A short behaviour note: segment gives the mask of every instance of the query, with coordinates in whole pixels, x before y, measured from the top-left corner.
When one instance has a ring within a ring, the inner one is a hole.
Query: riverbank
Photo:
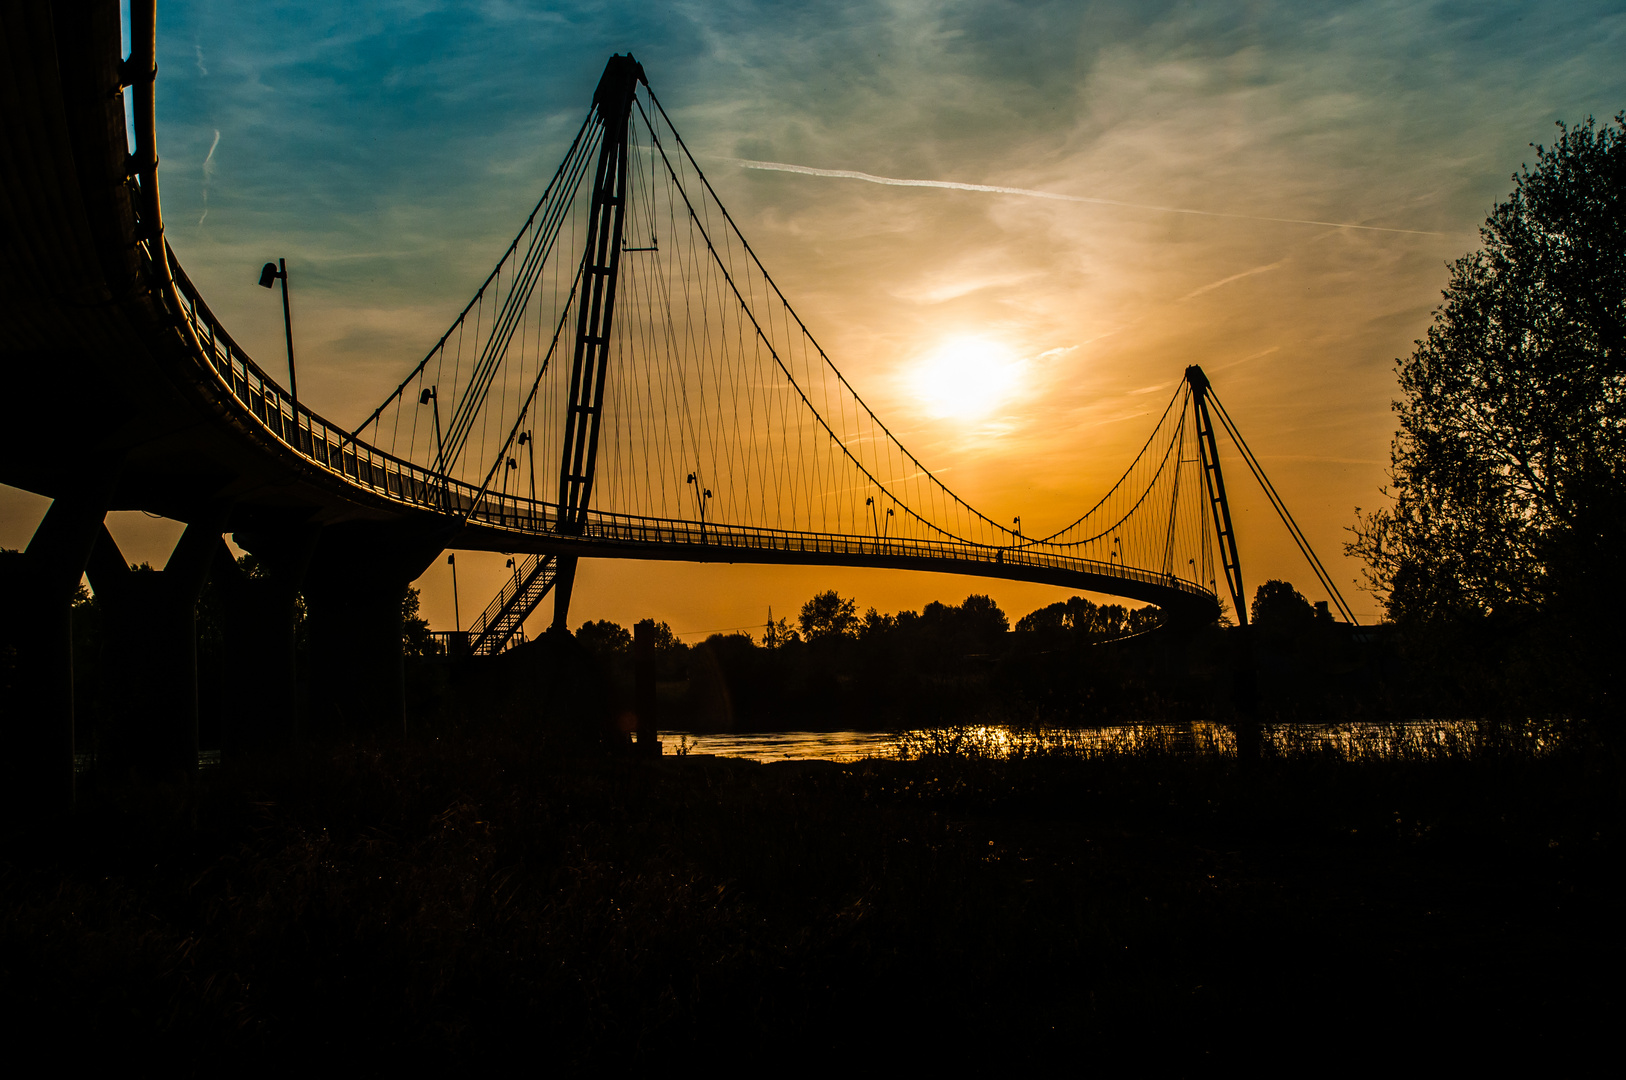
[[[534,735],[510,729],[409,746],[315,750],[210,770],[190,792],[89,783],[80,815],[60,837],[8,837],[0,886],[4,1011],[16,1031],[71,1032],[133,1056],[198,1070],[222,1060],[361,1056],[379,1064],[402,1058],[465,1067],[521,1052],[557,1064],[697,1058],[709,1063],[881,1054],[909,1062],[1054,1059],[1189,1064],[1288,1055],[1405,1053],[1458,1061],[1465,1047],[1502,1056],[1524,1047],[1562,1056],[1611,1030],[1622,999],[1615,973],[1626,956],[1615,894],[1623,804],[1618,764],[1600,754],[1469,751],[1405,760],[1347,760],[1319,753],[1256,763],[1148,748],[1101,754],[768,764],[691,756],[654,761],[562,757]]]

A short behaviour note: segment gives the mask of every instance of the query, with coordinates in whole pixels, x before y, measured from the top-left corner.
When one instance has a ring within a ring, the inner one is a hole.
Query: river
[[[1172,751],[1234,753],[1234,738],[1228,729],[1214,724],[1137,724],[1085,729],[1048,729],[1038,733],[995,726],[979,726],[887,732],[861,731],[792,731],[744,734],[661,731],[662,754],[716,755],[767,762],[805,760],[854,761],[869,758],[899,758],[941,752],[997,757],[1046,750],[1081,753],[1161,747]],[[1267,728],[1268,741],[1283,750],[1333,752],[1346,757],[1425,755],[1460,752],[1472,746],[1478,734],[1473,721],[1419,719],[1388,724],[1358,723],[1280,725]]]

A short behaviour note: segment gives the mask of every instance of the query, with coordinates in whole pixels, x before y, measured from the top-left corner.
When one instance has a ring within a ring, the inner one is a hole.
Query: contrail
[[[209,184],[212,178],[213,169],[212,160],[219,143],[221,135],[219,129],[215,129],[213,142],[202,165],[203,182],[202,187],[202,201],[204,209],[198,223],[200,227],[206,218],[208,210],[207,203]]]
[[[1100,198],[1079,196],[1023,188],[944,181],[885,177],[857,171],[822,169],[792,164],[738,159],[731,159],[744,168],[859,181],[891,186],[936,188],[1020,196],[1068,202],[1094,204],[1181,214],[1266,222],[1298,224],[1403,234],[1438,236],[1443,234],[1432,231],[1404,229],[1306,219],[1298,219],[1187,209]]]
[[[1255,267],[1210,283],[1196,289],[1180,298],[1178,302],[1183,302],[1238,280],[1251,276],[1271,271],[1284,265],[1287,260],[1283,259],[1270,264]]]

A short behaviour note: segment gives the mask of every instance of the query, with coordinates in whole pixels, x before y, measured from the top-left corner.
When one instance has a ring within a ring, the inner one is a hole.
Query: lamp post
[[[266,263],[262,269],[259,285],[270,290],[276,281],[280,280],[282,284],[282,298],[285,321],[285,334],[287,349],[290,380],[290,392],[295,411],[296,430],[298,426],[298,406],[297,383],[291,331],[291,317],[288,292],[288,278],[284,259],[279,258],[276,264]]]
[[[436,473],[444,473],[444,452],[440,418],[438,408],[438,386],[432,385],[421,390],[419,400],[420,405],[432,403],[437,444]]]
[[[705,543],[705,509],[706,501],[712,497],[711,489],[704,488],[696,473],[690,472],[687,477],[687,483],[694,485],[699,513],[701,542]]]
[[[451,566],[452,583],[454,598],[454,623],[457,633],[461,633],[460,615],[458,605],[457,579],[455,565],[455,553],[448,553],[447,563]]]
[[[518,445],[529,447],[529,461],[530,497],[533,505],[531,511],[534,516],[536,497],[535,482],[534,449],[535,445],[530,430],[519,432]]]

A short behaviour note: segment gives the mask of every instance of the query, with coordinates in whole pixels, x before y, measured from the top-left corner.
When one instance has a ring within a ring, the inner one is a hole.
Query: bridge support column
[[[109,764],[152,778],[182,779],[196,774],[198,755],[197,603],[221,545],[224,511],[188,525],[162,571],[133,571],[104,526],[86,569],[104,614],[103,672],[106,709],[105,755]]]
[[[636,717],[636,737],[635,752],[640,756],[660,757],[661,745],[658,740],[658,704],[656,656],[653,621],[647,619],[635,622],[633,637],[634,706]]]
[[[260,574],[252,577],[239,568],[222,544],[214,580],[227,598],[228,621],[224,629],[232,669],[230,707],[222,731],[222,752],[232,756],[291,744],[299,735],[301,714],[296,653],[297,598],[320,532],[315,527],[287,534],[236,534],[234,538],[260,562]]]
[[[1238,635],[1232,656],[1232,701],[1234,717],[1232,725],[1238,759],[1246,761],[1256,761],[1264,755],[1263,732],[1260,717],[1259,691],[1253,643],[1254,626],[1241,625],[1232,632]]]
[[[568,631],[568,616],[578,559],[573,556],[558,556],[557,561],[557,569],[553,587],[555,600],[553,621],[551,625],[552,629]]]
[[[106,503],[100,493],[94,498],[61,497],[53,502],[25,550],[0,556],[0,745],[0,779],[5,807],[11,820],[37,821],[65,814],[72,806],[74,795],[74,711],[72,645],[72,600],[102,527]]]
[[[308,642],[311,665],[310,735],[316,738],[352,736],[402,736],[406,731],[405,675],[402,607],[407,588],[441,552],[440,544],[388,530],[363,526],[330,526],[323,531],[305,579]]]

